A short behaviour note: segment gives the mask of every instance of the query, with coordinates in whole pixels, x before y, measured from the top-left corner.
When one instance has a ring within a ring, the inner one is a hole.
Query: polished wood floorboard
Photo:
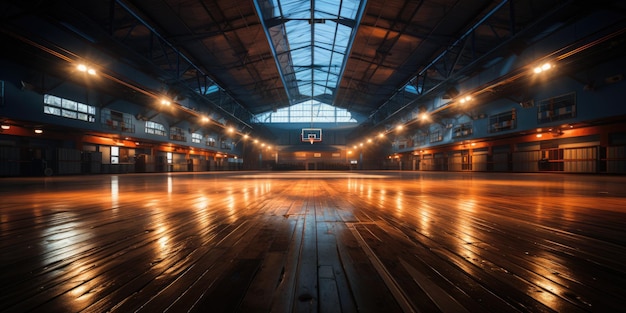
[[[626,176],[539,174],[407,172],[223,172],[213,173],[140,174],[0,179],[0,312],[626,312]]]

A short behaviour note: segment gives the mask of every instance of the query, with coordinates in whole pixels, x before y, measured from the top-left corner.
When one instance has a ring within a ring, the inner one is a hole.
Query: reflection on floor
[[[626,177],[539,174],[403,172],[236,172],[228,173],[129,174],[125,175],[0,179],[0,311],[5,312],[106,312],[164,312],[507,312],[623,312],[626,269]]]

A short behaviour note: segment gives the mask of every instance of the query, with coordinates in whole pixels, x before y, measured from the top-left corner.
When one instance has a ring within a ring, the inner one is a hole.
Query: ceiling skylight
[[[323,103],[332,104],[339,81],[346,63],[346,57],[349,52],[366,0],[255,0],[255,5],[264,25],[291,104],[314,99]]]
[[[357,122],[346,109],[339,108],[314,100],[308,100],[288,107],[279,109],[275,112],[269,112],[256,115],[255,117],[259,123],[311,123],[311,125],[318,123],[355,123]]]

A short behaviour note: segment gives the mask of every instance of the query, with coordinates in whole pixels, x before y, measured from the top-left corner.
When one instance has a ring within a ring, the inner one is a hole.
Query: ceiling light
[[[469,96],[466,96],[460,99],[460,102],[463,103],[468,102],[472,100],[472,97],[468,95]]]
[[[76,67],[77,70],[81,72],[85,72],[91,75],[95,75],[96,73],[95,69],[91,68],[84,64],[78,64]]]
[[[545,63],[541,65],[534,68],[534,73],[540,73],[551,69],[552,67],[553,66],[549,63]]]
[[[43,133],[43,130],[42,129],[36,129],[33,131],[37,134],[39,134]]]
[[[10,129],[10,125],[2,124],[1,127],[1,129],[6,130]]]
[[[405,127],[402,125],[398,125],[396,128],[396,130],[400,131],[401,130]]]

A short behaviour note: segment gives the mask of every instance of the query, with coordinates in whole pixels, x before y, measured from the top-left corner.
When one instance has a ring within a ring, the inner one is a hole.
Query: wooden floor
[[[225,172],[221,173],[136,174],[37,178],[0,178],[0,312],[412,312],[626,312],[626,177],[544,174],[401,172]]]

